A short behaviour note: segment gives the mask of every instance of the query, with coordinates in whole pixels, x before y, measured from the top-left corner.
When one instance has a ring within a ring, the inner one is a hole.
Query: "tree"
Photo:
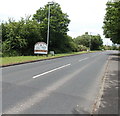
[[[15,22],[15,20],[11,19],[9,19],[9,23],[2,24],[2,28],[3,32],[2,30],[3,35],[2,33],[3,44],[2,46],[4,54],[6,51],[6,55],[7,54],[11,55],[13,51],[14,52],[16,56],[17,52],[19,54],[21,50],[21,48],[23,48],[27,44],[24,38],[20,36],[19,31],[20,33],[21,27],[22,25],[23,27],[23,24],[19,22]]]
[[[49,49],[51,50],[62,52],[64,52],[63,48],[65,48],[66,41],[65,43],[66,39],[67,41],[66,34],[67,36],[68,27],[70,20],[69,21],[68,16],[67,14],[62,12],[60,5],[57,3],[53,2],[53,3],[50,8],[50,34]],[[46,42],[47,34],[48,18],[48,9],[49,4],[48,4],[43,7],[42,7],[35,12],[37,13],[33,15],[33,19],[38,21],[39,24],[40,22],[41,34],[42,38],[45,39],[42,41]],[[69,43],[70,42],[66,43],[69,44]]]
[[[78,51],[87,51],[89,49],[87,47],[82,45],[78,45]]]
[[[106,38],[110,38],[113,43],[115,43],[120,44],[120,1],[116,2],[112,2],[108,1],[106,5],[107,5],[106,12],[104,20],[104,24],[103,28],[104,30],[104,34]]]
[[[20,33],[21,37],[22,37],[27,41],[27,45],[23,51],[25,51],[24,54],[29,55],[33,55],[34,53],[34,47],[35,43],[40,42],[38,41],[43,41],[43,37],[42,39],[41,35],[40,31],[41,32],[40,26],[37,21],[29,19],[31,18],[29,17],[24,20],[23,18],[24,24],[22,29],[21,27],[21,32]]]
[[[2,36],[3,42],[2,46],[4,55],[12,56],[13,55],[32,55],[33,53],[34,48],[34,44],[39,41],[43,41],[42,40],[40,32],[40,27],[38,23],[37,22],[37,21],[30,20],[30,17],[26,17],[26,19],[21,18],[21,20],[17,22],[14,20],[13,19],[9,19],[8,23],[6,23],[2,24]]]
[[[79,36],[78,37],[74,39],[75,43],[78,45],[78,49],[80,45],[82,45],[88,48],[90,47],[91,50],[99,50],[103,43],[103,42],[100,35],[99,34],[97,35],[88,35],[88,33],[83,34],[85,35]]]
[[[97,35],[91,35],[91,50],[100,50],[103,44],[103,42],[100,35],[99,34]]]
[[[83,45],[84,46],[89,47],[89,43],[90,37],[87,33],[83,34],[85,35],[79,36],[76,38],[75,39],[75,43],[79,45]]]

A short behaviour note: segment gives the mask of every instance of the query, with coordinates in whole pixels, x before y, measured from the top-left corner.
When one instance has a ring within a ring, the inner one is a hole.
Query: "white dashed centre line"
[[[72,64],[67,64],[62,66],[49,71],[42,73],[32,77],[33,79],[34,77],[34,79],[47,74],[55,71],[63,68],[71,65]]]
[[[78,61],[80,62],[84,60],[88,59],[88,56],[87,58],[81,59]]]

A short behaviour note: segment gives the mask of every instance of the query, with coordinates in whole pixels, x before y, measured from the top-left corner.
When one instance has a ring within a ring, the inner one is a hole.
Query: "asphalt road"
[[[12,66],[2,68],[2,110],[3,114],[71,114],[75,113],[75,109],[79,106],[79,113],[86,113],[83,111],[89,112],[91,111],[96,97],[97,97],[99,89],[102,76],[104,72],[105,68],[109,55],[107,55],[111,52],[108,51],[104,52],[99,52],[79,55],[73,56],[54,59],[50,60],[46,60],[38,62]]]

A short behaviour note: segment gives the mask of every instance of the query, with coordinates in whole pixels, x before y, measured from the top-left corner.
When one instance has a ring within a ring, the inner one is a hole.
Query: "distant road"
[[[98,93],[99,88],[101,80],[109,55],[113,51],[108,51],[104,52],[99,52],[79,55],[73,56],[54,59],[36,62],[34,63],[30,63],[19,65],[7,67],[2,68],[2,76],[3,74],[2,81],[2,105],[3,113],[12,114],[70,114],[74,113],[74,108],[75,110],[76,106],[80,106],[82,108],[78,110],[85,110],[89,112],[90,112],[95,99]]]

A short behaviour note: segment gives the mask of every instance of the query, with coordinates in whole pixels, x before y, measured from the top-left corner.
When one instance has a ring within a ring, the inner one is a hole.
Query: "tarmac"
[[[120,84],[120,52],[117,51],[116,53],[112,54],[108,54],[109,56],[109,58],[105,74],[103,78],[104,78],[104,83],[103,92],[101,96],[100,103],[98,108],[91,116],[98,116],[96,115],[101,116],[120,116],[120,108],[119,106],[120,102],[119,97],[120,99],[120,88],[119,90]],[[87,115],[90,116],[89,114]]]
[[[106,72],[104,76],[104,85],[103,90],[100,101],[99,107],[96,111],[95,114],[103,116],[103,115],[107,116],[105,115],[110,116],[120,116],[120,110],[119,103],[120,105],[119,97],[120,97],[119,95],[120,91],[119,93],[120,81],[120,66],[119,68],[120,64],[120,52],[118,52],[114,54],[107,54],[109,55],[109,59],[108,64],[106,70]]]

